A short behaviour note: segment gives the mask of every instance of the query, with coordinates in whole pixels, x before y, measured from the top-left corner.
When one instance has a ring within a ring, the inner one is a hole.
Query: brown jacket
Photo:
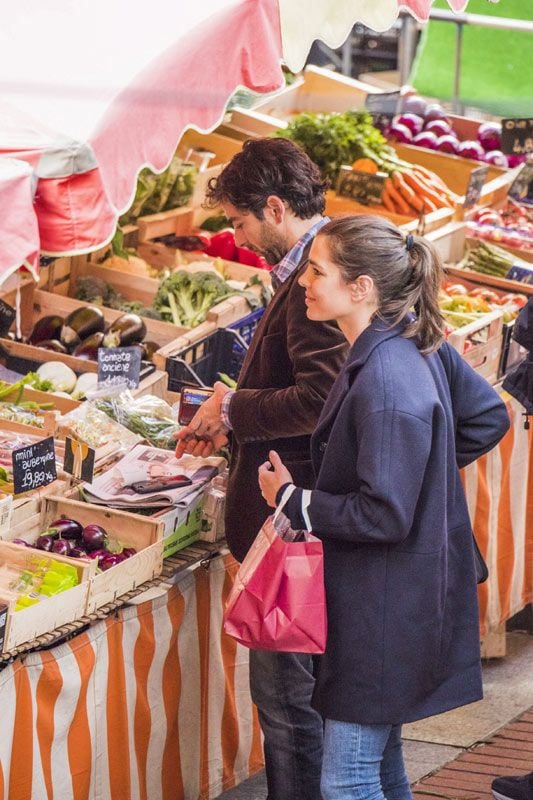
[[[271,511],[263,499],[258,484],[258,467],[267,460],[269,449],[275,449],[293,475],[296,485],[305,488],[313,488],[314,476],[310,458],[310,438],[330,389],[347,355],[348,345],[339,329],[332,323],[319,323],[308,320],[304,300],[305,290],[297,284],[297,279],[304,269],[305,253],[300,266],[279,288],[265,312],[254,336],[239,376],[238,388],[230,403],[230,418],[232,429],[230,472],[226,503],[226,537],[231,551],[238,560],[243,559],[264,521]]]

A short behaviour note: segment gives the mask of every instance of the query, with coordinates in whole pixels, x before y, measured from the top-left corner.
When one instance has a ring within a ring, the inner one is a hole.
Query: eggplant
[[[152,358],[155,352],[160,349],[160,345],[152,341],[145,341],[141,343],[142,358],[143,360],[152,361]]]
[[[98,356],[97,352],[99,348],[103,346],[104,334],[101,332],[97,332],[86,338],[76,346],[72,353],[73,356],[81,359],[90,360],[97,360]]]
[[[68,349],[59,341],[54,339],[40,341],[37,345],[40,348],[46,349],[57,353],[66,354],[68,353]]]
[[[83,528],[81,524],[75,520],[66,517],[62,517],[52,522],[47,533],[50,533],[50,529],[53,531],[57,531],[62,538],[72,540],[77,540],[81,538]]]
[[[36,322],[28,339],[28,342],[33,345],[39,345],[44,341],[55,340],[59,338],[64,319],[58,315],[49,315],[43,317]]]
[[[104,342],[104,347],[117,347],[128,346],[140,343],[146,334],[146,327],[144,322],[139,315],[132,313],[126,313],[119,317],[111,325],[105,335]]]
[[[60,338],[62,343],[66,346],[71,348],[75,347],[88,337],[95,333],[104,331],[105,325],[104,315],[100,309],[94,306],[87,306],[76,309],[65,318],[61,331]]]

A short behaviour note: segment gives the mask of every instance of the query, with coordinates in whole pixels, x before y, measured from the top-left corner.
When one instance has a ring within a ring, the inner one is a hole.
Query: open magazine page
[[[225,459],[216,457],[198,458],[186,455],[177,460],[173,452],[140,444],[130,451],[108,471],[94,479],[93,483],[84,485],[84,491],[91,502],[107,504],[116,507],[162,507],[170,505],[187,505],[195,494],[220,471],[225,467]],[[180,475],[191,482],[186,485],[179,485],[181,481]]]

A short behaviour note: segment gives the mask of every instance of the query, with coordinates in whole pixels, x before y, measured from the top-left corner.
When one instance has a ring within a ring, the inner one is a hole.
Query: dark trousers
[[[265,766],[268,790],[268,800],[321,800],[320,783],[323,742],[323,722],[321,716],[309,705],[314,686],[313,665],[313,656],[304,654],[281,653],[250,649],[250,680],[252,700],[257,706],[260,724],[264,735]]]

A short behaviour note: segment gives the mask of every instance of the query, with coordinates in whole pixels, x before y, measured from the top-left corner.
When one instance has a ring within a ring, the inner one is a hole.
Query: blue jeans
[[[264,735],[265,765],[269,800],[321,800],[320,783],[323,737],[323,722],[321,716],[311,707],[310,703],[315,681],[313,674],[313,660],[311,655],[250,650],[250,682],[252,699],[257,706],[260,724]]]
[[[325,719],[324,752],[321,786],[323,800],[413,800],[404,765],[401,738],[401,725],[347,723]]]

